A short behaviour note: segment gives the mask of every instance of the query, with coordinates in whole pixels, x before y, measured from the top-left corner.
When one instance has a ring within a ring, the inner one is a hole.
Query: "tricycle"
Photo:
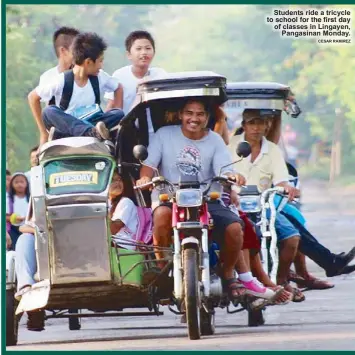
[[[150,109],[154,131],[165,125],[180,124],[169,115],[180,105],[181,100],[191,97],[202,97],[220,106],[226,99],[226,78],[211,72],[176,73],[160,80],[147,80],[138,86],[136,101],[132,109],[120,123],[117,135],[115,153],[112,155],[112,144],[89,137],[76,137],[59,139],[48,142],[41,147],[39,154],[39,165],[31,169],[31,201],[29,217],[33,218],[37,272],[33,277],[35,282],[18,298],[14,298],[17,286],[17,276],[15,270],[16,252],[7,253],[6,316],[7,320],[6,345],[17,345],[19,319],[24,312],[45,311],[44,319],[57,318],[68,318],[71,331],[81,329],[80,319],[84,317],[141,316],[162,316],[161,305],[168,305],[172,312],[187,315],[189,339],[196,339],[214,332],[214,306],[227,307],[230,303],[223,292],[218,277],[210,274],[207,232],[210,224],[205,209],[205,198],[218,198],[216,193],[203,194],[195,182],[187,182],[176,191],[173,200],[179,210],[194,211],[195,220],[186,214],[176,221],[173,247],[159,249],[165,253],[166,266],[157,273],[155,254],[157,250],[151,242],[129,241],[134,248],[125,248],[124,243],[111,238],[108,193],[114,170],[118,170],[128,184],[134,187],[144,154],[144,148],[149,142],[149,133],[147,121],[147,108]],[[132,187],[132,199],[139,208],[151,208],[150,195]],[[216,176],[212,182],[234,183],[222,176]],[[128,308],[138,309],[134,312],[123,312]],[[163,181],[163,177],[157,177],[155,184]],[[241,156],[247,156],[247,152],[240,151]]]
[[[301,111],[289,86],[278,83],[270,82],[229,82],[227,85],[227,92],[228,100],[224,105],[227,116],[232,118],[234,123],[232,135],[242,134],[241,127],[242,114],[245,109],[260,109],[263,114],[269,118],[269,130],[267,134],[267,138],[274,143],[280,145],[284,152],[286,159],[286,163],[289,173],[289,180],[291,184],[298,187],[298,173],[295,167],[287,162],[287,155],[282,141],[281,130],[281,123],[282,114],[285,113],[296,119],[300,115]],[[240,209],[245,212],[260,230],[262,237],[262,246],[261,251],[264,269],[275,283],[278,264],[277,238],[275,228],[275,219],[276,213],[284,207],[287,197],[284,193],[284,189],[280,187],[273,187],[264,191],[261,193],[256,185],[250,185],[240,190]]]

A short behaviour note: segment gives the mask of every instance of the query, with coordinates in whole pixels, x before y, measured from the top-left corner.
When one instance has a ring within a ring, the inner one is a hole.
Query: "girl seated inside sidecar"
[[[110,211],[111,223],[110,227],[112,236],[112,239],[116,244],[125,249],[136,250],[137,248],[137,243],[150,244],[152,243],[152,213],[150,208],[138,207],[133,201],[134,197],[133,192],[132,185],[128,176],[119,176],[117,169],[116,169],[113,175],[111,184],[109,189]]]

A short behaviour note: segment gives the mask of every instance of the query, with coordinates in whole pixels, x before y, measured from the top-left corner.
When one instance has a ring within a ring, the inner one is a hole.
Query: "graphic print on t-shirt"
[[[197,175],[202,169],[201,158],[200,151],[196,148],[192,146],[187,146],[182,149],[178,155],[177,160],[177,166],[181,173],[188,176]]]

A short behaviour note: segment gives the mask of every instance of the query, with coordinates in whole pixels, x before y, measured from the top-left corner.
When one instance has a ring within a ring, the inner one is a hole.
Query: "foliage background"
[[[315,142],[320,140],[327,144],[331,144],[336,109],[343,122],[342,141],[342,173],[355,176],[355,79],[355,45],[326,46],[317,44],[314,40],[303,40],[281,39],[265,21],[265,17],[274,7],[263,5],[89,5],[11,5],[6,8],[7,22],[6,33],[6,84],[7,164],[12,171],[29,169],[29,149],[38,143],[38,133],[27,102],[27,95],[37,85],[40,74],[57,63],[51,41],[52,33],[62,25],[74,26],[81,30],[97,32],[107,40],[109,48],[105,56],[105,70],[110,73],[127,63],[124,47],[124,39],[131,30],[142,29],[150,30],[156,39],[157,54],[153,64],[169,71],[198,70],[212,70],[224,75],[231,81],[275,81],[291,85],[303,112],[298,120],[286,119],[298,133],[298,148],[308,151]],[[314,173],[324,174],[330,164],[328,155],[316,167],[308,168]],[[346,6],[352,10],[354,16],[355,6]]]

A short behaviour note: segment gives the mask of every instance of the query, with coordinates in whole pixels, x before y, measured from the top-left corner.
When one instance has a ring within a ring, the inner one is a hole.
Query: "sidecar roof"
[[[276,82],[229,82],[227,85],[226,90],[228,98],[228,102],[225,104],[226,108],[233,109],[238,109],[242,110],[247,109],[266,109],[283,111],[285,105],[283,101],[287,98],[291,91],[290,87]]]
[[[56,140],[45,143],[40,149],[39,156],[40,164],[49,160],[67,156],[102,156],[106,156],[112,158],[110,151],[110,149],[104,142],[100,142],[98,139],[90,137],[70,137]]]
[[[153,79],[148,78],[144,80],[138,85],[136,98],[130,112],[125,116],[121,122],[122,125],[131,120],[135,120],[140,109],[145,108],[151,108],[155,106],[159,106],[160,112],[171,111],[180,105],[182,101],[189,97],[194,98],[203,98],[220,105],[225,102],[227,98],[225,90],[226,86],[226,79],[225,77],[210,71],[191,71],[189,72],[184,72],[170,73],[160,77]],[[154,124],[155,117],[152,118]]]

